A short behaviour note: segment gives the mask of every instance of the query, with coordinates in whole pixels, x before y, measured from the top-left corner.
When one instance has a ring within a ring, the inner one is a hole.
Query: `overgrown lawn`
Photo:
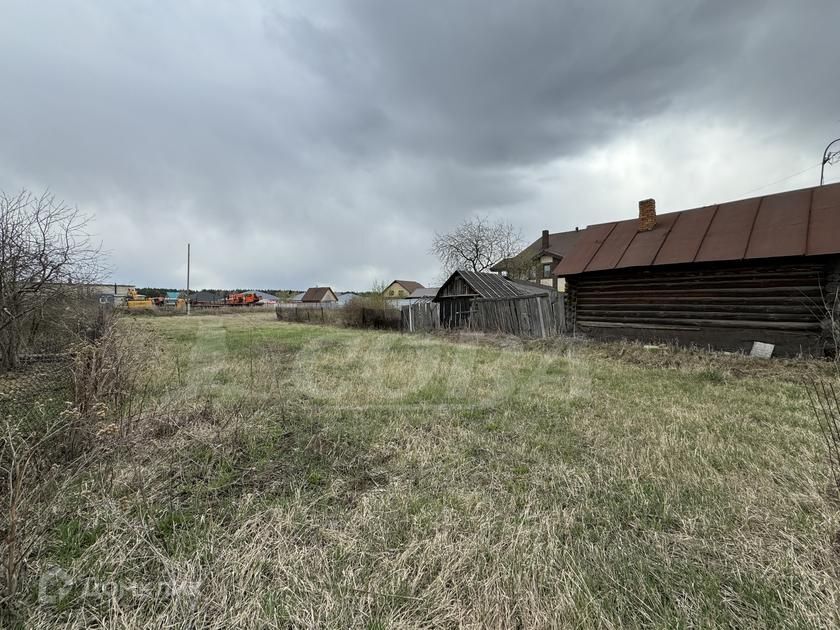
[[[427,627],[830,627],[838,624],[838,498],[832,489],[823,443],[799,379],[811,371],[835,379],[827,365],[769,362],[624,345],[594,346],[578,343],[522,344],[512,340],[446,339],[279,323],[270,314],[127,319],[126,331],[152,331],[161,344],[143,387],[147,412],[129,435],[56,506],[61,515],[29,568],[27,627]],[[56,573],[38,602],[38,580],[48,569]]]

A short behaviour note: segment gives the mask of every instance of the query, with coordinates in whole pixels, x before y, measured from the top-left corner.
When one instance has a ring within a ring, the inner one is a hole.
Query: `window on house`
[[[550,278],[551,276],[551,265],[550,263],[546,263],[544,264],[543,265],[543,278]]]
[[[394,290],[390,290],[389,292],[389,296],[393,296],[395,295],[395,291]]]
[[[529,270],[528,275],[529,279],[534,280],[536,279],[536,268],[532,267]]]

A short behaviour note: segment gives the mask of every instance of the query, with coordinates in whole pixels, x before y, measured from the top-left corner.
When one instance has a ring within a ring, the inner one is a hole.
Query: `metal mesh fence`
[[[18,419],[32,414],[38,406],[47,406],[57,411],[65,408],[72,395],[72,381],[68,356],[58,355],[54,358],[49,359],[25,360],[17,369],[0,374],[0,415],[4,418]]]
[[[72,398],[72,375],[70,370],[73,350],[84,339],[94,339],[111,313],[94,302],[67,299],[46,305],[33,319],[20,329],[20,341],[15,365],[0,370],[0,416],[13,416],[18,418],[30,415],[38,405],[48,407],[49,413],[63,410]]]

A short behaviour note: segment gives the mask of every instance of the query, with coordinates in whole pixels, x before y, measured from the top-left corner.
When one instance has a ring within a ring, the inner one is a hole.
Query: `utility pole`
[[[187,267],[186,290],[186,314],[189,315],[190,313],[190,242],[187,245]]]
[[[830,150],[831,146],[838,142],[840,142],[840,138],[837,138],[829,143],[825,148],[822,160],[821,169],[820,186],[824,185],[824,168],[827,163],[834,163],[834,159],[840,156],[840,151],[836,151],[832,152]]]

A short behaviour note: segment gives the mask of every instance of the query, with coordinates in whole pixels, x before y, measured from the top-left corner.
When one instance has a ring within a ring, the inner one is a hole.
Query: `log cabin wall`
[[[840,278],[840,256],[827,257],[801,257],[760,261],[691,264],[585,273],[567,277],[567,317],[569,329],[605,339],[622,338],[733,350],[749,351],[754,340],[776,344],[776,355],[791,356],[803,353],[821,356],[832,349],[833,343],[827,328],[827,299]]]

